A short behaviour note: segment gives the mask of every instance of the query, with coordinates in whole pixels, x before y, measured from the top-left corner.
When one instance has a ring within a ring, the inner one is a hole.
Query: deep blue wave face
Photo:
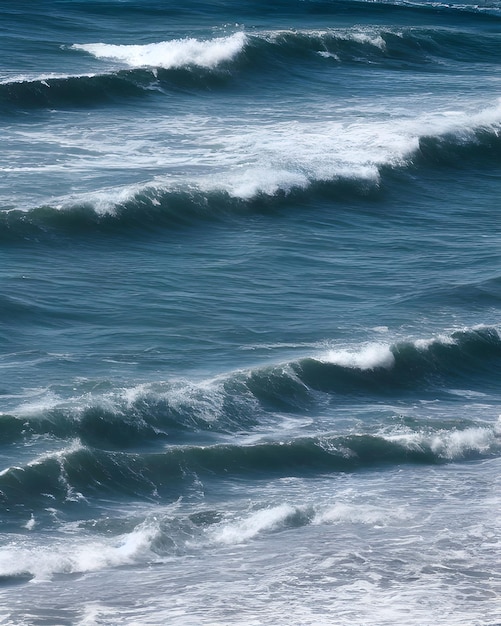
[[[326,0],[263,1],[59,0],[1,6],[0,75],[0,470],[0,622],[7,624],[276,624],[493,624],[501,619],[497,600],[501,432],[500,223],[501,105],[499,90],[501,9],[498,1],[471,2]]]

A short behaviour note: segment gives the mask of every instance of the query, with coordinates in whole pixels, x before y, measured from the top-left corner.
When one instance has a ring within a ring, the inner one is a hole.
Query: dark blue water
[[[0,622],[7,625],[318,624],[494,625],[501,623],[500,525],[501,393],[501,92],[501,4],[495,0],[478,3],[324,1],[179,3],[156,0],[55,0],[50,3],[1,3],[0,151]]]

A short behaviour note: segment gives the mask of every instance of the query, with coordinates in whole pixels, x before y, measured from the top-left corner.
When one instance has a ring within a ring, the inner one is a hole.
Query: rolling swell
[[[188,486],[201,479],[208,480],[233,477],[264,478],[278,475],[299,476],[313,472],[349,472],[377,466],[391,466],[409,463],[435,464],[455,460],[473,460],[499,454],[501,446],[495,430],[487,428],[473,428],[462,430],[386,435],[365,435],[325,436],[259,443],[251,445],[223,444],[204,446],[188,446],[168,447],[162,453],[140,454],[104,451],[74,444],[65,450],[47,455],[24,466],[6,468],[0,475],[0,500],[5,508],[22,506],[28,508],[46,506],[50,502],[82,502],[94,497],[178,498]]]
[[[183,39],[140,45],[75,44],[72,48],[104,60],[118,62],[132,69],[152,69],[160,81],[175,77],[174,70],[185,70],[179,76],[187,77],[194,72],[202,69],[217,76],[221,69],[231,73],[246,71],[258,71],[260,75],[289,72],[292,68],[297,70],[304,62],[310,68],[312,60],[321,68],[327,68],[324,59],[330,58],[342,63],[368,64],[372,66],[376,62],[391,69],[408,69],[408,64],[427,65],[438,62],[436,69],[443,70],[441,61],[446,60],[474,63],[497,64],[501,58],[498,34],[476,33],[437,28],[411,28],[389,29],[373,27],[353,27],[321,30],[304,30],[240,31],[226,37],[206,40]]]
[[[446,60],[459,62],[480,62],[484,64],[499,63],[500,57],[499,39],[498,35],[453,31],[437,28],[411,28],[393,29],[356,27],[348,29],[336,29],[321,31],[279,31],[257,35],[248,36],[248,43],[243,53],[234,60],[236,66],[243,63],[260,69],[271,68],[276,72],[280,67],[297,68],[299,64],[316,60],[319,66],[324,66],[321,59],[335,60],[338,64],[378,65],[391,70],[425,69],[431,65],[435,71],[444,71],[442,61]]]
[[[247,75],[255,90],[257,77],[275,78],[303,66],[308,69],[313,62],[321,69],[328,69],[327,60],[342,64],[375,64],[397,70],[417,66],[432,66],[438,71],[444,71],[440,61],[446,59],[461,62],[499,63],[501,59],[499,38],[493,34],[478,35],[467,32],[452,32],[446,29],[410,29],[394,30],[376,29],[372,27],[317,31],[279,31],[263,33],[236,33],[228,37],[205,41],[189,39],[162,42],[137,46],[94,44],[72,46],[76,50],[127,66],[108,72],[84,75],[44,76],[37,78],[20,78],[0,83],[0,105],[14,109],[58,107],[93,107],[108,102],[118,103],[131,98],[145,97],[173,92],[209,90],[227,87],[232,79]],[[223,48],[219,53],[207,54],[213,49]]]
[[[222,174],[220,180],[215,177],[210,181],[193,179],[174,185],[158,182],[123,190],[120,194],[111,191],[108,196],[103,192],[77,200],[58,201],[57,207],[48,205],[25,210],[13,209],[0,211],[0,242],[49,238],[60,233],[71,236],[79,236],[101,232],[109,235],[188,226],[205,221],[223,221],[248,212],[265,213],[289,204],[295,200],[304,203],[305,199],[314,202],[316,198],[339,202],[355,198],[378,198],[381,189],[391,189],[393,174],[417,168],[453,167],[467,170],[473,167],[490,167],[501,160],[501,133],[500,110],[498,106],[473,116],[468,125],[445,123],[429,133],[423,123],[422,135],[414,135],[412,130],[403,129],[401,153],[394,153],[389,147],[387,157],[379,165],[371,164],[371,170],[363,169],[364,163],[354,163],[355,170],[351,176],[343,165],[336,174],[336,159],[343,156],[334,155],[334,163],[327,179],[323,170],[315,171],[312,164],[305,162],[306,172],[297,170],[297,163],[289,170],[268,169],[263,182],[261,170],[244,172],[244,178],[232,180],[228,174]],[[246,175],[251,183],[247,190]]]
[[[280,415],[314,415],[318,408],[325,409],[325,399],[334,407],[344,407],[353,400],[371,402],[379,398],[425,397],[450,398],[449,389],[462,388],[470,390],[492,388],[497,391],[501,369],[501,338],[497,329],[490,327],[479,327],[425,340],[401,341],[391,344],[372,343],[355,348],[333,349],[287,363],[230,373],[218,379],[197,384],[187,382],[159,383],[121,390],[102,396],[87,395],[71,400],[56,400],[49,408],[43,398],[39,408],[19,409],[0,416],[0,443],[7,445],[42,435],[66,440],[75,439],[85,445],[107,450],[150,449],[152,445],[181,444],[217,441],[221,435],[257,432],[268,425],[275,429]]]
[[[119,202],[109,201],[104,208],[90,199],[79,202],[67,202],[63,208],[48,205],[26,210],[15,209],[0,211],[0,241],[17,243],[21,240],[42,240],[62,234],[66,236],[76,237],[101,233],[108,235],[123,234],[134,234],[143,231],[157,232],[159,228],[181,228],[206,222],[224,222],[249,213],[270,213],[276,208],[287,206],[290,200],[296,198],[304,202],[305,191],[336,198],[364,197],[377,192],[377,185],[366,179],[340,177],[335,180],[326,182],[312,181],[308,191],[302,188],[276,189],[270,194],[258,190],[252,198],[241,198],[224,189],[207,190],[195,184],[186,190],[148,186],[140,191],[131,191],[129,198]]]
[[[406,69],[408,65],[396,65],[394,61],[404,61],[415,64],[427,64],[448,59],[460,62],[498,64],[501,57],[498,34],[489,33],[480,34],[467,31],[453,31],[443,28],[402,28],[353,27],[321,30],[277,30],[265,31],[253,30],[236,32],[232,35],[207,40],[183,39],[140,45],[76,44],[71,48],[105,60],[118,62],[132,69],[147,68],[163,71],[158,78],[167,78],[169,70],[189,70],[204,69],[210,72],[222,69],[232,72],[239,70],[258,70],[260,74],[295,69],[303,63],[314,61],[321,67],[327,67],[321,58],[333,58],[342,63],[373,64],[377,62],[391,69]]]
[[[139,68],[118,70],[114,72],[91,75],[52,77],[44,77],[0,83],[0,105],[10,111],[57,107],[90,108],[109,103],[114,104],[123,104],[132,99],[136,100],[141,97],[166,96],[195,91],[212,90],[226,85],[231,77],[227,72],[197,68],[186,68],[168,70],[152,68]]]
[[[19,210],[0,211],[0,241],[8,242],[12,240],[49,238],[60,233],[72,236],[76,236],[100,232],[108,235],[137,232],[138,229],[156,231],[159,227],[172,228],[187,226],[208,220],[217,221],[253,208],[223,192],[195,190],[146,189],[130,193],[130,198],[119,203],[110,202],[103,212],[91,201],[69,203],[63,208],[56,208],[52,206],[41,206],[27,211]]]

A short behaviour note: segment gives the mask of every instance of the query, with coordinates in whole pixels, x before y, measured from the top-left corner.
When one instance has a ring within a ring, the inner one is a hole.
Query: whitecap
[[[239,32],[227,37],[222,37],[204,41],[191,38],[180,39],[142,45],[121,45],[101,43],[83,44],[73,44],[72,49],[87,52],[100,59],[108,59],[122,62],[131,67],[151,67],[168,69],[195,66],[213,68],[222,62],[230,60],[243,50],[247,40],[245,33]]]

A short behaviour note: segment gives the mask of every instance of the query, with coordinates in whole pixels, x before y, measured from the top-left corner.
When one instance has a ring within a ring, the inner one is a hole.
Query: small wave
[[[380,15],[393,17],[395,10],[405,14],[415,13],[419,15],[432,14],[435,18],[441,15],[447,19],[462,23],[467,22],[473,18],[497,21],[501,16],[501,8],[497,0],[486,0],[481,3],[455,2],[446,2],[438,0],[429,2],[423,2],[416,0],[369,0],[349,0],[344,3],[346,9],[356,16],[358,12],[366,19],[368,11]],[[326,11],[329,5],[324,5]],[[330,7],[337,6],[337,2]]]
[[[63,537],[52,539],[49,544],[38,545],[36,536],[24,534],[11,543],[0,548],[0,579],[30,579],[35,583],[47,582],[58,574],[80,574],[131,565],[149,564],[163,562],[175,553],[199,552],[201,546],[214,545],[238,545],[255,541],[270,534],[310,525],[355,524],[370,526],[387,526],[408,516],[403,507],[390,510],[372,505],[350,502],[337,501],[331,504],[313,502],[309,504],[296,505],[288,503],[257,508],[245,513],[202,511],[185,517],[181,514],[157,510],[154,516],[149,516],[130,530],[110,537],[110,529],[104,524],[100,530],[100,522],[92,521],[93,536],[87,535],[85,531],[86,523],[66,524]],[[31,531],[36,523],[33,514],[25,528]],[[115,520],[114,524],[119,527],[123,525],[129,526],[132,522],[125,520]],[[103,529],[108,536],[99,536]]]
[[[36,583],[48,581],[56,574],[78,574],[145,562],[150,562],[156,558],[151,549],[160,532],[158,525],[145,521],[130,532],[106,541],[74,539],[70,551],[65,543],[32,547],[28,541],[19,541],[17,546],[5,546],[0,549],[0,577],[13,578],[29,576]]]
[[[67,106],[87,107],[94,106],[107,101],[120,101],[125,98],[136,97],[155,88],[158,79],[151,72],[125,71],[126,70],[109,73],[94,73],[78,75],[59,75],[55,74],[36,76],[18,76],[0,83],[0,103],[15,109],[29,109],[42,107]]]
[[[446,393],[445,381],[467,380],[470,385],[477,380],[485,381],[485,376],[492,376],[492,365],[498,362],[501,356],[501,338],[497,329],[492,327],[478,327],[455,331],[450,334],[409,341],[400,341],[393,344],[370,344],[357,350],[350,349],[332,350],[321,356],[303,359],[294,364],[293,369],[300,380],[309,387],[331,393],[367,393],[374,394],[401,393],[421,387],[439,389]]]
[[[87,445],[115,449],[132,448],[153,443],[185,441],[191,433],[226,432],[250,431],[264,414],[257,398],[245,383],[244,376],[237,372],[226,377],[197,383],[180,380],[171,382],[144,384],[128,388],[120,388],[101,395],[90,393],[65,399],[49,390],[41,391],[38,397],[22,403],[10,414],[0,415],[2,430],[1,442],[5,444],[39,435],[48,435],[62,439],[77,438]]]
[[[296,509],[290,505],[285,504],[276,507],[261,509],[255,512],[251,515],[233,523],[226,523],[222,524],[216,529],[212,531],[210,539],[212,543],[235,544],[244,542],[254,538],[259,534],[265,531],[275,530],[284,526],[288,519],[297,515]]]
[[[260,508],[250,513],[242,515],[235,519],[225,519],[205,528],[204,540],[210,543],[234,545],[248,542],[266,534],[308,525],[340,524],[344,523],[385,526],[396,520],[405,519],[407,515],[404,509],[388,510],[384,508],[366,504],[348,503],[339,501],[331,505],[321,505],[315,504],[296,506],[286,503],[276,506]]]
[[[85,535],[83,524],[67,525],[63,538],[52,540],[49,545],[35,545],[36,537],[24,534],[11,544],[0,548],[0,579],[28,578],[37,583],[49,581],[57,574],[80,574],[130,565],[148,564],[161,562],[175,553],[197,551],[204,545],[237,545],[247,543],[276,532],[309,525],[340,524],[344,523],[385,526],[406,517],[406,511],[398,509],[391,511],[371,505],[340,502],[328,505],[324,504],[296,505],[285,503],[274,506],[256,508],[243,514],[219,513],[215,511],[200,512],[186,517],[160,512],[135,525],[132,530],[110,537],[99,536],[99,523],[93,522],[94,536]],[[33,514],[30,520],[30,531],[34,525]]]

